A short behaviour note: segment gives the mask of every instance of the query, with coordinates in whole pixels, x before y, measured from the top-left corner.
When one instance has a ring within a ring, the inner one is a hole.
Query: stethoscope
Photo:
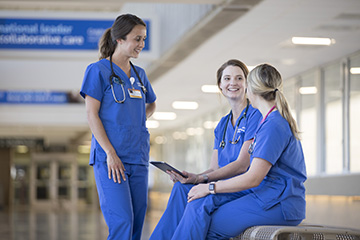
[[[229,143],[233,144],[237,144],[239,142],[240,138],[240,135],[239,138],[235,140],[235,137],[239,126],[242,119],[246,117],[249,106],[249,101],[247,98],[247,105],[245,110],[243,114],[240,119],[239,119],[235,129],[232,141],[229,141]],[[221,143],[220,143],[219,147],[224,148],[226,143],[225,142],[225,137],[228,124],[232,114],[232,110],[231,110],[227,118],[226,124],[224,128],[222,139]]]
[[[126,99],[126,96],[124,88],[124,81],[117,75],[115,73],[113,69],[112,56],[113,55],[110,55],[110,59],[111,73],[109,80],[111,87],[114,100],[118,103],[124,103]],[[113,82],[119,83],[121,86],[123,94],[123,98],[121,101],[117,100],[116,96],[114,91]],[[146,94],[147,90],[142,81],[136,69],[130,60],[130,64],[131,66],[134,70],[139,81],[141,85],[142,86],[140,86],[144,94]]]

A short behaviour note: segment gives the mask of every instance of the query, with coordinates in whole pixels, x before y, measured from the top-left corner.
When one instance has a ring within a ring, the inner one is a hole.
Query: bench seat
[[[341,228],[315,225],[284,226],[256,226],[246,229],[243,233],[236,237],[229,239],[232,240],[271,240],[269,239],[276,240],[309,240],[307,239],[314,240],[360,240],[360,230],[358,229]]]

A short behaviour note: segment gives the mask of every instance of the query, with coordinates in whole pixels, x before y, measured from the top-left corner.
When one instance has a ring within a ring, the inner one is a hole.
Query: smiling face
[[[245,88],[246,80],[245,75],[241,68],[237,66],[233,66],[231,65],[226,67],[223,71],[219,87],[226,98],[236,100],[241,100],[245,98]]]
[[[128,35],[127,35],[125,40],[123,39],[118,39],[118,47],[120,48],[120,52],[124,55],[130,58],[137,58],[144,47],[145,46],[146,32],[146,27],[142,25],[136,25]]]

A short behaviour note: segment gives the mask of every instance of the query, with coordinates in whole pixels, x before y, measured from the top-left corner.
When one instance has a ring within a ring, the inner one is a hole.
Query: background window
[[[360,103],[360,74],[350,74],[350,113],[349,111],[350,119],[350,172],[360,172],[360,141],[359,137],[360,133],[360,124],[359,126],[360,113],[359,109]],[[350,58],[350,68],[360,68],[360,54]]]
[[[302,144],[304,153],[307,170],[308,175],[315,175],[317,172],[316,152],[317,148],[316,138],[317,130],[317,125],[316,100],[317,89],[316,88],[316,81],[318,74],[314,71],[303,75],[300,81],[300,86],[299,90],[300,96],[300,117],[299,126],[301,133]]]
[[[340,63],[336,63],[328,66],[324,68],[324,82],[325,110],[325,137],[326,145],[325,149],[326,153],[325,158],[326,156],[325,165],[326,173],[330,174],[339,173],[343,172],[343,157],[342,153],[343,148],[342,121],[342,90],[340,70],[341,68]]]

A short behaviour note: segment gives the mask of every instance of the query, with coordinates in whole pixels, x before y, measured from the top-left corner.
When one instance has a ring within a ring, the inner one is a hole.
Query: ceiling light
[[[206,121],[203,123],[203,127],[206,129],[213,129],[217,126],[218,122],[219,121]]]
[[[328,46],[336,42],[335,41],[335,40],[328,38],[322,38],[304,37],[294,37],[292,38],[292,42],[293,44],[306,45],[326,45]]]
[[[220,91],[217,85],[203,85],[201,88],[202,92],[207,93],[219,93]]]
[[[78,153],[83,154],[89,154],[90,152],[91,146],[89,145],[79,145],[77,151],[78,149]]]
[[[172,120],[176,119],[177,116],[176,115],[174,112],[156,112],[151,116],[156,120]]]
[[[316,94],[317,92],[317,88],[315,87],[302,87],[299,89],[299,93],[303,95]]]
[[[204,133],[204,129],[199,127],[197,128],[187,128],[186,130],[186,134],[190,136],[198,135],[202,135]]]
[[[175,109],[181,109],[194,110],[198,108],[198,104],[197,102],[187,101],[175,101],[172,103],[172,107]]]
[[[177,131],[172,134],[172,135],[175,140],[186,140],[188,136],[187,135],[185,132],[179,132]]]
[[[167,141],[166,137],[162,136],[159,136],[155,137],[155,142],[158,144],[165,144]]]
[[[16,151],[19,153],[25,154],[26,153],[29,151],[28,147],[24,145],[19,145],[16,147]]]
[[[360,67],[353,67],[350,69],[350,73],[353,74],[360,74]]]
[[[175,132],[172,134],[173,138],[177,140],[180,139],[181,135],[181,132],[175,131],[177,132]]]
[[[146,127],[148,128],[155,129],[153,128],[158,128],[160,124],[159,123],[158,121],[154,120],[147,120],[146,123]]]

